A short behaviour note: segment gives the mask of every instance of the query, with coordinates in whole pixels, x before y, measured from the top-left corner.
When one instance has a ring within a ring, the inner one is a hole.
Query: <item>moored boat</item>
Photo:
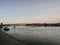
[[[8,27],[4,27],[5,32],[6,31],[9,31],[9,28]]]

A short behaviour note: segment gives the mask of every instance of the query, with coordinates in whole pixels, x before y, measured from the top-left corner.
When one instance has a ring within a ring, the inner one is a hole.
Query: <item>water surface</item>
[[[39,42],[39,41],[44,43],[41,44],[45,43],[52,44],[56,45],[55,44],[57,45],[60,44],[60,27],[32,27],[28,26],[30,27],[22,26],[16,26],[16,29],[12,28],[14,27],[13,26],[9,27],[10,29],[11,30],[5,33],[8,33],[9,35],[13,35],[13,37],[15,37],[19,39],[26,40],[30,40],[34,42],[34,41]]]

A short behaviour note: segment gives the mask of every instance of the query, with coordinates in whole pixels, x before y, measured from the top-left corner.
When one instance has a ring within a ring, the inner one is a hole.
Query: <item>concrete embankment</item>
[[[21,44],[25,45],[27,44],[23,44],[23,41],[19,42],[21,41],[18,41],[13,37],[4,32],[0,30],[0,45],[23,45]]]

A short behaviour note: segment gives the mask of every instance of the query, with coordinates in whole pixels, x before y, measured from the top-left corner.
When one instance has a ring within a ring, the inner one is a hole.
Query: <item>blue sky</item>
[[[60,22],[60,1],[58,0],[0,0],[0,22],[7,23],[55,23]]]

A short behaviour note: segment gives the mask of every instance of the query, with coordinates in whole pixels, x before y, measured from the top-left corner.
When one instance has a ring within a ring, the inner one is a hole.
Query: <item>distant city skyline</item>
[[[8,24],[9,22],[9,24],[12,23],[60,23],[60,0],[0,0],[0,22]]]

